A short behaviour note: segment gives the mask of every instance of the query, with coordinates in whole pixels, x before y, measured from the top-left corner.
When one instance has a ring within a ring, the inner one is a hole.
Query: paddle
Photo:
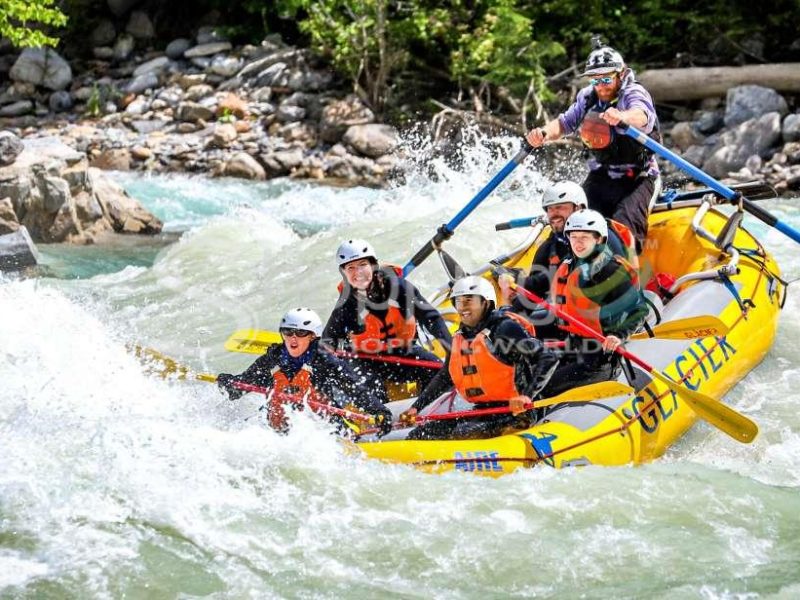
[[[523,137],[522,147],[514,157],[468,202],[466,206],[447,223],[438,228],[435,235],[415,254],[403,268],[403,276],[407,276],[427,258],[435,250],[439,249],[442,243],[451,238],[459,224],[487,197],[491,194],[494,190],[530,153],[533,149]]]
[[[595,401],[600,399],[618,396],[627,396],[634,392],[634,388],[618,381],[605,381],[584,386],[573,388],[553,397],[535,400],[531,403],[525,405],[525,409],[540,408],[565,403],[574,403]],[[460,418],[469,418],[495,414],[510,413],[510,407],[502,406],[485,409],[476,409],[429,415],[416,416],[414,423],[418,425],[430,421],[446,420]]]
[[[741,202],[744,209],[764,222],[800,244],[800,232],[743,196],[741,192],[734,191],[687,161],[666,148],[636,128],[621,121],[617,126],[627,135],[657,154],[668,160],[730,201],[734,204]]]
[[[133,352],[135,356],[145,362],[146,366],[151,367],[154,361],[159,362],[164,366],[160,369],[149,368],[149,372],[156,374],[165,379],[173,375],[179,380],[192,379],[214,383],[218,380],[216,375],[205,373],[195,373],[190,368],[155,350],[137,345],[129,344],[127,349]],[[309,399],[304,401],[313,409],[342,417],[349,420],[360,421],[374,425],[374,417],[361,413],[335,407]],[[237,381],[232,381],[231,386],[242,391],[258,393],[268,395],[272,389],[264,387]],[[304,400],[295,396],[287,395],[281,395],[282,401],[302,404]]]
[[[282,339],[279,332],[249,329],[235,331],[225,343],[225,349],[232,352],[239,352],[255,354],[263,354],[267,348],[275,344],[282,343]],[[384,362],[425,368],[438,369],[442,367],[442,363],[434,361],[418,360],[413,358],[387,355],[376,355],[364,353],[356,353],[328,350],[334,355],[345,358],[355,358],[380,362]]]
[[[681,396],[698,416],[740,442],[751,443],[758,433],[758,427],[753,421],[717,400],[699,392],[691,390],[679,384],[660,372],[643,360],[620,346],[614,351],[638,365],[652,376],[662,382],[672,391]],[[540,304],[562,319],[568,322],[583,335],[604,342],[606,337],[592,328],[557,307],[550,304],[535,294],[519,286],[512,282],[510,286],[531,300]]]

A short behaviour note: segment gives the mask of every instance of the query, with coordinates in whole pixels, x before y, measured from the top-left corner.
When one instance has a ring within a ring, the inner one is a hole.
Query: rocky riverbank
[[[20,53],[0,47],[0,76],[7,74],[9,81],[0,88],[0,126],[26,139],[55,138],[84,156],[92,167],[117,170],[173,171],[259,179],[287,176],[328,182],[379,186],[404,169],[399,133],[394,127],[377,122],[374,112],[354,95],[346,93],[332,71],[307,50],[288,45],[275,35],[256,45],[234,47],[216,28],[202,27],[192,39],[178,38],[166,44],[154,41],[154,28],[146,13],[128,8],[112,11],[118,18],[101,20],[89,37],[92,58],[67,61],[52,50],[26,50]],[[789,107],[794,100],[757,86],[743,86],[730,90],[726,99],[705,100],[696,111],[684,108],[670,111],[671,122],[664,125],[665,143],[717,178],[735,180],[763,179],[788,194],[800,188],[800,116]],[[41,239],[91,239],[90,229],[65,235],[44,235]],[[668,164],[666,174],[681,178]]]

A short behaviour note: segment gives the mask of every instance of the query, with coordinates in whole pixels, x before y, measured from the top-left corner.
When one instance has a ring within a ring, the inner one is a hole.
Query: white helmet
[[[495,288],[488,280],[478,276],[467,276],[456,281],[453,286],[450,295],[451,301],[460,296],[473,295],[480,296],[496,305],[497,305]]]
[[[571,181],[562,181],[552,185],[545,190],[542,200],[542,208],[547,208],[548,206],[570,202],[576,205],[580,208],[586,208],[588,204],[585,192],[579,184]]]
[[[377,263],[377,256],[372,246],[366,241],[359,239],[351,239],[341,244],[336,253],[337,264],[340,268],[347,263],[356,260],[364,258],[371,258]]]
[[[585,209],[574,212],[567,218],[564,229],[564,233],[567,234],[572,231],[587,231],[594,232],[607,239],[608,235],[608,226],[606,221],[602,214],[593,210]]]
[[[608,46],[596,46],[589,55],[587,59],[583,75],[585,76],[617,72],[624,69],[625,63],[620,53]]]
[[[290,310],[282,318],[280,324],[280,329],[295,329],[309,331],[318,337],[322,335],[323,329],[322,321],[316,312],[308,308],[301,307]]]

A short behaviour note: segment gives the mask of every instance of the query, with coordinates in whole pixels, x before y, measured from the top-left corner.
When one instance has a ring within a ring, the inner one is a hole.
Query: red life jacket
[[[461,332],[457,332],[453,338],[448,370],[455,387],[461,396],[471,403],[503,401],[520,395],[515,385],[515,367],[502,362],[493,355],[486,342],[489,331],[483,330],[471,340],[466,340]]]
[[[507,311],[502,314],[516,322],[532,337],[536,337],[536,332],[535,327],[532,322],[531,322],[520,314],[511,311]]]
[[[599,332],[603,333],[600,321],[600,312],[601,306],[587,297],[579,287],[579,269],[570,269],[573,261],[564,261],[556,272],[552,287],[552,293],[553,303],[563,312]],[[626,259],[615,255],[613,259],[624,267],[630,277],[632,285],[639,287],[638,273]],[[581,335],[581,332],[567,321],[559,318],[557,322],[558,327],[568,332]]]
[[[368,310],[361,315],[365,328],[363,332],[358,334],[350,333],[350,339],[353,345],[354,351],[373,354],[384,353],[401,348],[407,348],[412,345],[417,333],[417,319],[412,315],[406,319],[397,302],[391,299],[387,301],[388,307],[383,319]],[[402,278],[402,268],[395,265],[383,265],[393,269],[398,276]],[[340,282],[339,288],[340,294],[344,284]]]
[[[286,431],[287,423],[285,408],[285,403],[295,403],[301,406],[303,401],[308,400],[325,403],[327,400],[324,395],[314,389],[311,379],[313,369],[309,364],[305,364],[290,380],[278,366],[272,370],[273,382],[272,391],[267,409],[269,426],[279,431]]]

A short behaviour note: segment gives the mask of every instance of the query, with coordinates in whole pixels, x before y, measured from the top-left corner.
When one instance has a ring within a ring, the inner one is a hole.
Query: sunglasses
[[[590,85],[595,86],[602,84],[605,85],[609,85],[615,81],[616,77],[612,76],[611,77],[607,76],[607,77],[594,78],[590,78],[589,81]]]
[[[280,333],[284,338],[295,337],[303,338],[312,335],[311,331],[295,329],[293,328],[280,328]]]

